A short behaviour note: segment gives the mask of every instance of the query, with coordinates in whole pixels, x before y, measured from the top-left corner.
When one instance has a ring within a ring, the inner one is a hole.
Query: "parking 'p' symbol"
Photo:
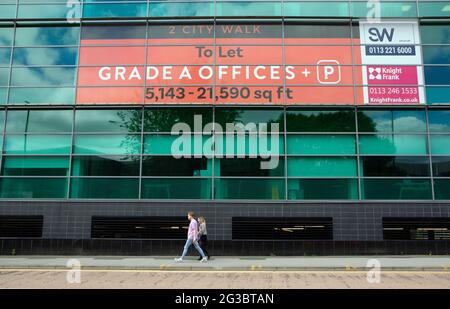
[[[334,60],[321,60],[317,62],[317,79],[320,84],[337,84],[340,82],[341,78],[341,74],[340,65],[338,61]]]

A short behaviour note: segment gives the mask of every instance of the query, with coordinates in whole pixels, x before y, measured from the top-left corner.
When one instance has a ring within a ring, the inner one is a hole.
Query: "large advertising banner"
[[[368,104],[416,104],[425,103],[423,84],[422,56],[418,23],[414,21],[400,21],[398,22],[360,22],[361,48],[363,83],[368,86],[363,88],[364,96],[364,102]]]
[[[279,24],[176,24],[160,24],[150,25],[147,32],[146,26],[114,26],[92,25],[83,27],[82,32],[77,80],[77,104],[272,104],[302,105],[313,104],[338,105],[369,104],[415,104],[424,102],[422,82],[421,56],[417,23],[411,22],[368,23],[360,22],[360,38],[351,39],[350,31],[317,32],[317,27],[305,32],[302,25],[290,25],[284,36]]]

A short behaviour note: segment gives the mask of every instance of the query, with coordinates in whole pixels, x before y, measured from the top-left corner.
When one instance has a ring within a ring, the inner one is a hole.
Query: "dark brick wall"
[[[206,217],[208,224],[208,236],[210,240],[226,241],[231,239],[231,217],[236,216],[255,216],[268,217],[277,216],[300,217],[329,216],[333,217],[334,241],[382,241],[382,217],[386,216],[405,217],[450,217],[450,204],[433,202],[409,203],[370,203],[366,202],[348,203],[236,203],[210,202],[158,202],[91,201],[0,201],[0,215],[44,215],[43,239],[90,239],[90,231],[91,215],[110,216],[184,216],[189,210],[193,210],[198,214]]]

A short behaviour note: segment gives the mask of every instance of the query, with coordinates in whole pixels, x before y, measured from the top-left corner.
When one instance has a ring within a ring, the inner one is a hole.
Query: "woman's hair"
[[[201,221],[206,224],[206,221],[204,217],[202,216],[201,216],[197,219],[200,221]]]

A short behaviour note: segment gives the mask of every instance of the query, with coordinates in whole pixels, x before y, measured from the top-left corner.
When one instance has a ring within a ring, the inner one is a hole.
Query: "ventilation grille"
[[[232,238],[236,240],[329,240],[333,239],[332,224],[332,217],[316,217],[312,218],[296,217],[275,217],[266,218],[244,217],[232,217]]]
[[[103,216],[92,216],[91,237],[94,238],[117,238],[140,239],[186,239],[189,222],[186,217],[133,217]]]
[[[415,217],[413,218],[383,218],[383,238],[386,240],[450,240],[450,218],[419,218]]]
[[[42,237],[43,223],[43,216],[13,216],[8,215],[6,216],[0,216],[0,237],[4,238],[11,237],[21,237],[40,238]]]

